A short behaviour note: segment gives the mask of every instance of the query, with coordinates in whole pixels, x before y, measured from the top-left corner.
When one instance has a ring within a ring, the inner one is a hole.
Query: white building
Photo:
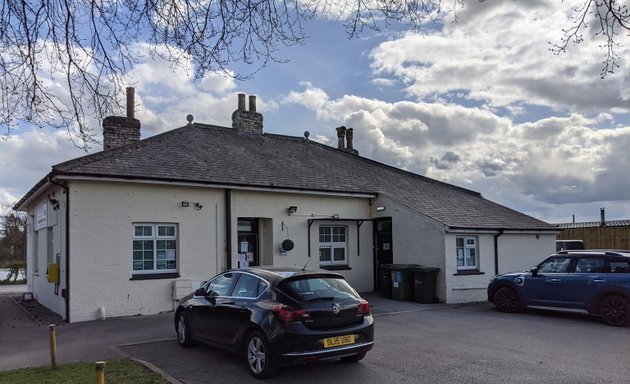
[[[16,209],[28,212],[27,284],[39,302],[73,322],[90,320],[102,317],[157,313],[174,309],[177,299],[214,274],[243,264],[320,267],[340,271],[359,292],[379,289],[379,265],[385,263],[414,263],[439,268],[436,295],[441,302],[454,303],[485,300],[487,283],[495,273],[528,269],[554,250],[556,227],[482,198],[480,194],[363,158],[353,148],[353,129],[337,128],[339,143],[337,149],[308,139],[263,133],[261,114],[255,111],[255,97],[250,96],[249,110],[245,110],[245,96],[241,93],[232,128],[193,123],[190,116],[188,125],[140,141],[140,122],[133,118],[133,97],[128,98],[128,117],[108,117],[104,121],[104,151],[58,164],[16,204]]]

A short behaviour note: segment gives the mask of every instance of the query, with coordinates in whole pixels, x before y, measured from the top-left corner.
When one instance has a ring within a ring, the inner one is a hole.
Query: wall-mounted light
[[[195,202],[194,204],[194,208],[195,210],[200,211],[203,207],[203,205],[198,202]]]
[[[376,209],[376,211],[384,211],[385,209],[385,207],[383,206],[377,206]]]
[[[191,204],[187,201],[182,201],[181,204],[182,207],[189,207],[189,204]]]
[[[333,214],[332,216],[333,218],[337,219],[341,216],[338,214]]]
[[[288,214],[289,216],[297,212],[297,206],[291,206],[287,208]]]

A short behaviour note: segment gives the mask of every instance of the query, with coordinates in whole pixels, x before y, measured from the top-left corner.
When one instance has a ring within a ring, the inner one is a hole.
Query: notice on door
[[[248,251],[248,242],[246,241],[242,241],[241,243],[240,241],[239,253],[247,253]]]

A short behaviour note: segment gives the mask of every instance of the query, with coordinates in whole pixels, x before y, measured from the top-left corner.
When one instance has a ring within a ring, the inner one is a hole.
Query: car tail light
[[[309,314],[303,309],[297,309],[293,308],[283,305],[273,305],[272,308],[273,313],[277,316],[280,321],[287,324],[296,321],[298,321],[304,318],[308,318]]]
[[[369,304],[366,300],[363,300],[359,303],[358,308],[358,313],[362,315],[367,315],[371,314],[371,308]]]

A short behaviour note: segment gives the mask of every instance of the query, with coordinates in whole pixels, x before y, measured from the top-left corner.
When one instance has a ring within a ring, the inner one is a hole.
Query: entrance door
[[[375,290],[380,290],[381,280],[380,264],[393,264],[392,223],[391,218],[381,219],[374,221],[374,235],[375,253],[374,251]]]
[[[258,223],[258,219],[252,218],[238,218],[238,232],[237,236],[238,242],[239,268],[243,265],[242,261],[247,261],[248,266],[259,266],[259,242]]]

